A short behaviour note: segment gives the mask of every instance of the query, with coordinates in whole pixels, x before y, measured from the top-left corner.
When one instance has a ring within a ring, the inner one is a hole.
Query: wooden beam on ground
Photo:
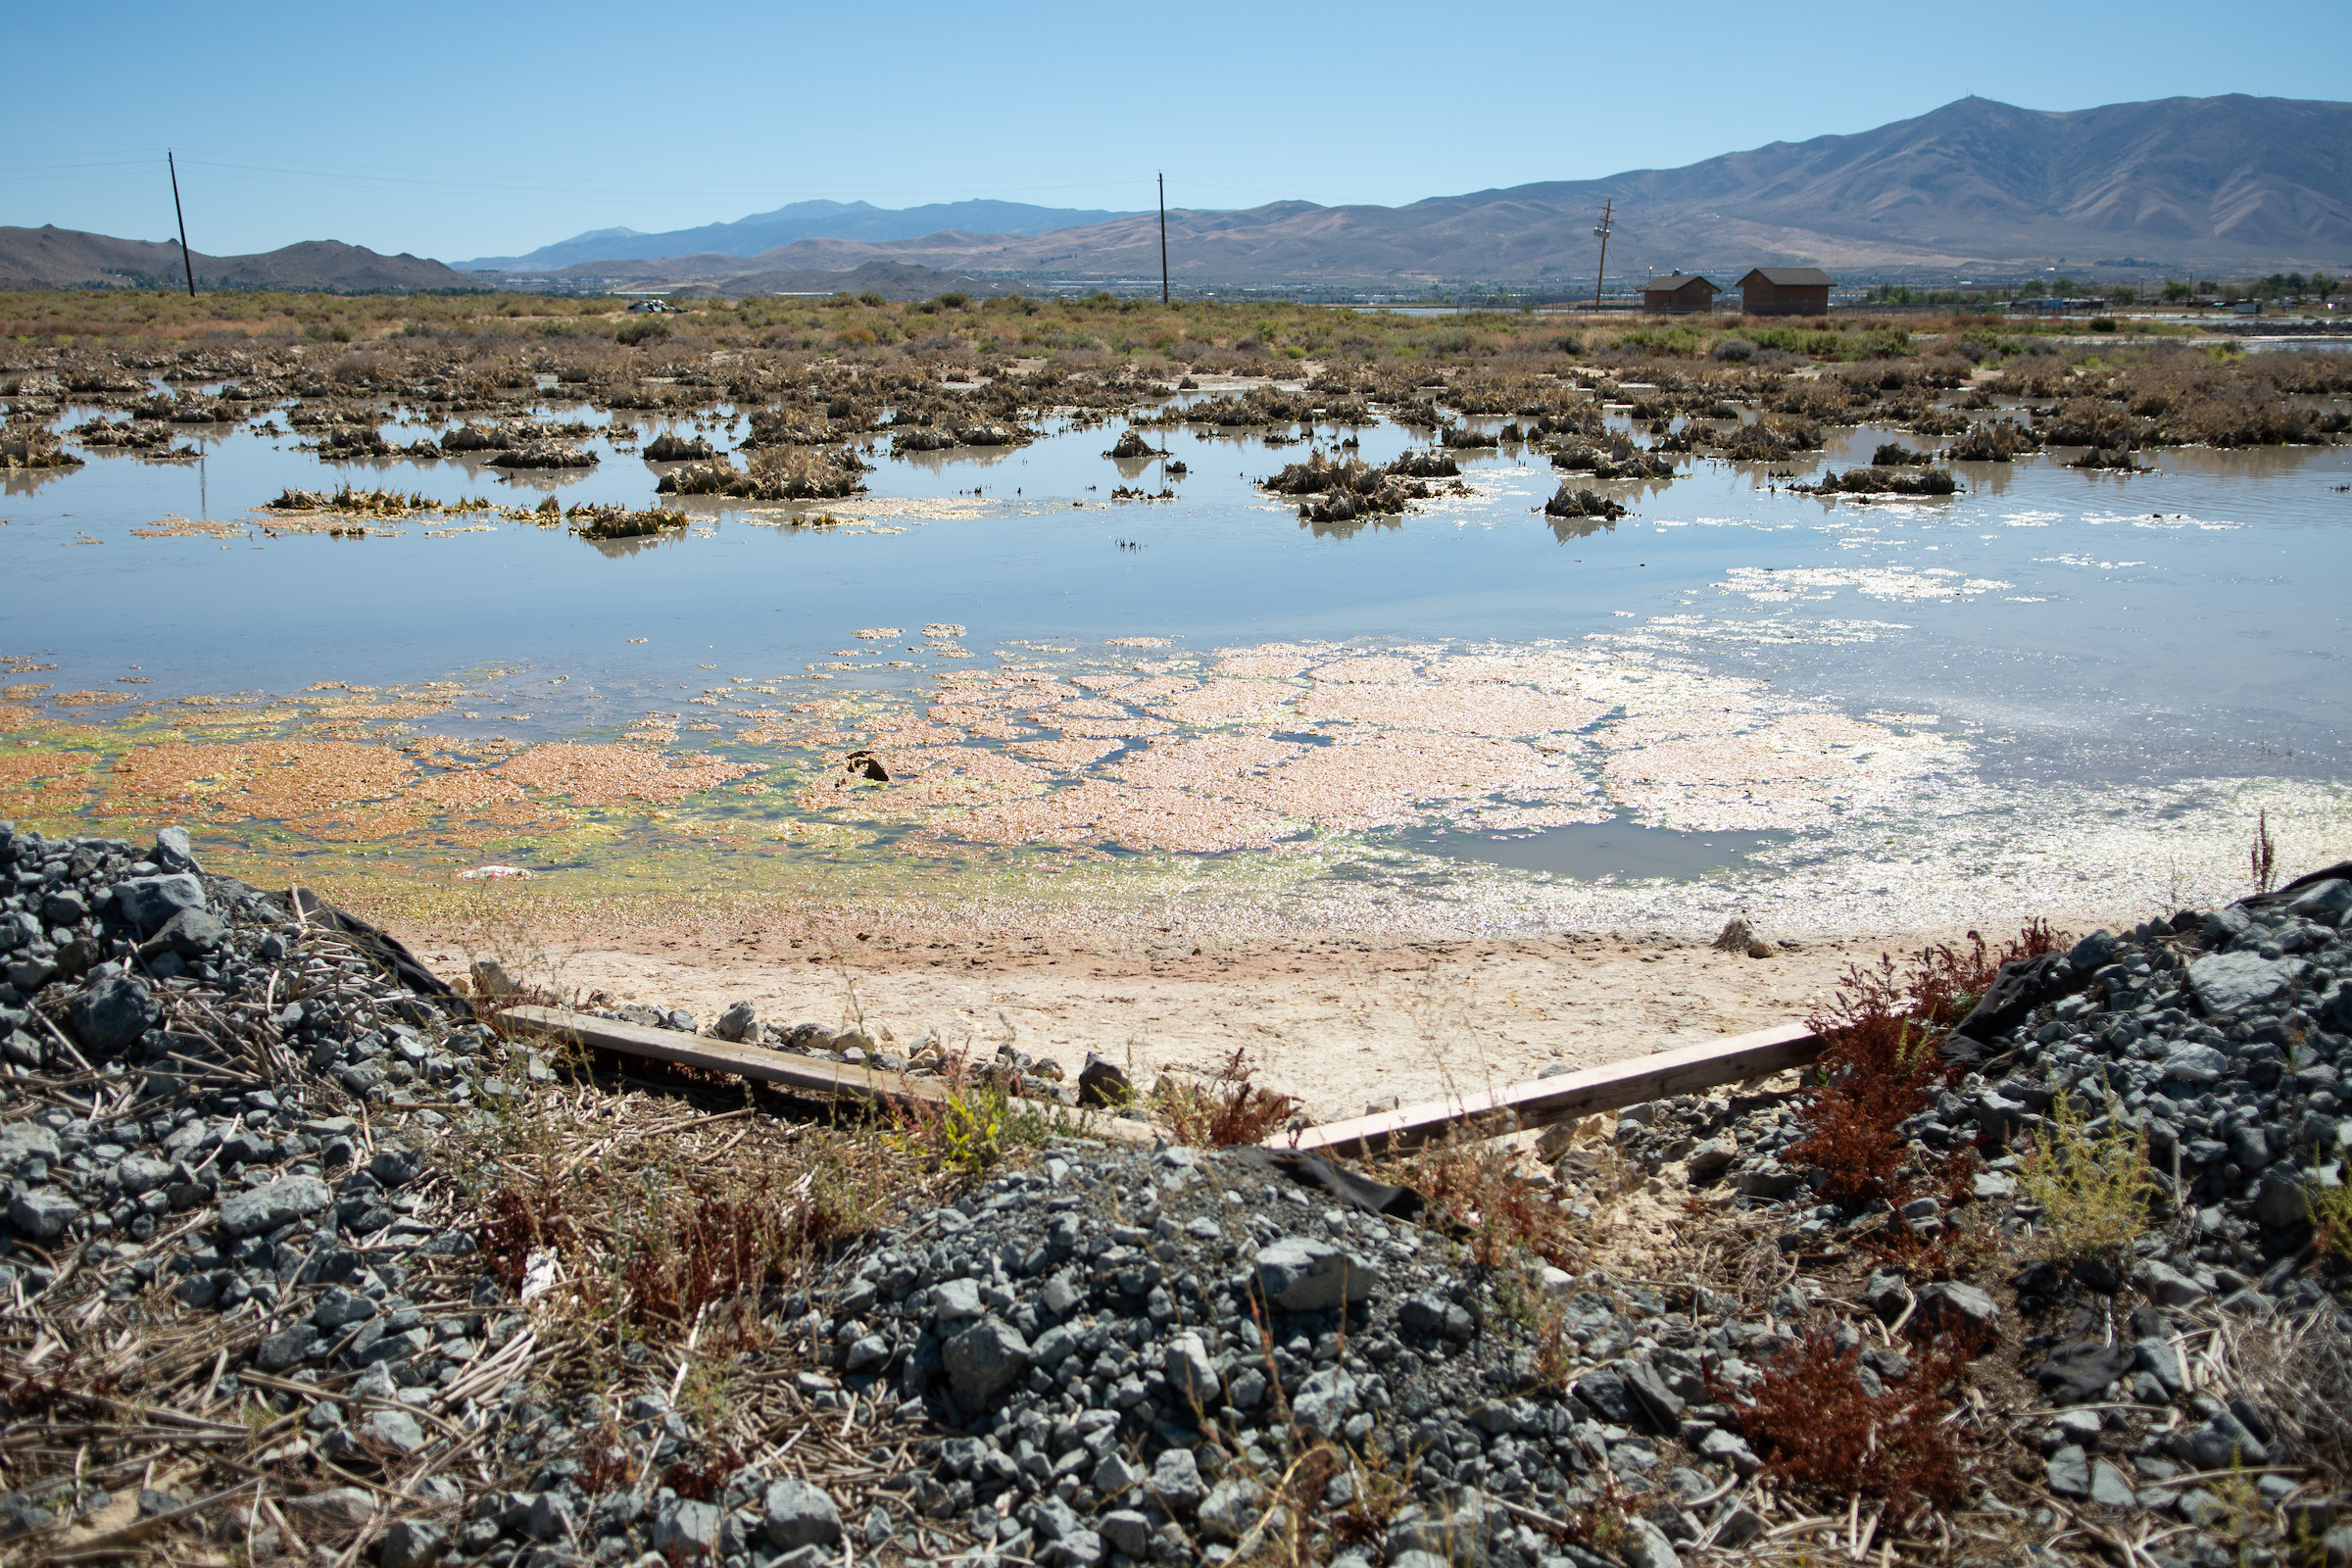
[[[939,1103],[951,1098],[946,1086],[938,1082],[675,1031],[647,1027],[564,1009],[537,1005],[517,1005],[498,1011],[500,1021],[531,1033],[673,1065],[733,1074],[809,1095],[843,1095],[872,1101],[899,1099]],[[1085,1135],[1148,1143],[1155,1136],[1148,1125],[1095,1112],[1082,1112]],[[1012,1104],[1049,1111],[1068,1110],[1062,1105],[1017,1100]]]
[[[1265,1140],[1267,1147],[1349,1153],[1411,1150],[1459,1128],[1482,1137],[1494,1137],[1669,1097],[1768,1075],[1813,1062],[1822,1046],[1816,1036],[1802,1024],[1789,1024],[1486,1092],[1453,1096],[1439,1102],[1306,1128],[1294,1146],[1288,1133]]]

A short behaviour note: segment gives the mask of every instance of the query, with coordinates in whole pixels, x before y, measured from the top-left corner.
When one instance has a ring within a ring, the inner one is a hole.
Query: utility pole
[[[1601,308],[1602,282],[1605,274],[1606,248],[1611,231],[1613,215],[1613,198],[1604,202],[1604,213],[1600,223],[1592,231],[1600,240],[1599,264],[1596,270],[1595,298],[1594,308],[1596,315]]]
[[[1168,261],[1164,184],[1164,171],[1158,174],[1160,245],[1162,256],[1163,283],[1162,293],[1163,307],[1169,303]]]
[[[193,277],[192,257],[189,251],[185,229],[184,213],[176,180],[175,161],[172,152],[168,150],[168,163],[174,199],[175,216],[177,220],[188,291],[192,300],[198,296]]]

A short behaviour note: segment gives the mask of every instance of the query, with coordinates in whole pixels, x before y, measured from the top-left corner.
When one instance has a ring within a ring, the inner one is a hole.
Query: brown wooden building
[[[1737,286],[1741,290],[1743,313],[1752,316],[1828,316],[1832,278],[1824,271],[1811,268],[1757,268],[1741,278]]]
[[[1678,273],[1651,277],[1642,286],[1643,307],[1645,311],[1662,314],[1706,313],[1712,311],[1714,298],[1722,290],[1702,275]]]

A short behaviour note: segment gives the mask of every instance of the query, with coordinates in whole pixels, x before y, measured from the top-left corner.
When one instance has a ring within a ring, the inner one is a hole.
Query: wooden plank
[[[847,1096],[873,1101],[894,1098],[940,1103],[951,1098],[946,1086],[938,1082],[670,1030],[653,1028],[559,1008],[528,1004],[504,1008],[497,1017],[530,1033],[578,1042],[590,1047],[675,1065],[730,1073],[805,1093]],[[1095,1112],[1080,1111],[1086,1134],[1148,1143],[1155,1136],[1148,1125]],[[1069,1107],[1015,1099],[1013,1105],[1066,1111]]]
[[[1344,1152],[1412,1150],[1456,1128],[1487,1129],[1483,1136],[1498,1136],[1659,1099],[1760,1077],[1812,1062],[1821,1049],[1819,1039],[1802,1024],[1789,1024],[1486,1092],[1453,1096],[1446,1100],[1306,1128],[1294,1146],[1288,1133],[1266,1140],[1267,1147]]]

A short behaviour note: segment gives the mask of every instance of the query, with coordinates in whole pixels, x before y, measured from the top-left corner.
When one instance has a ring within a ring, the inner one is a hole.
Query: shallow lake
[[[2052,456],[1955,467],[1965,493],[1934,502],[1825,500],[1787,487],[1910,436],[1867,427],[1835,431],[1829,451],[1777,471],[1698,459],[1667,485],[1601,485],[1634,508],[1615,525],[1556,522],[1540,512],[1561,476],[1519,448],[1460,454],[1466,491],[1368,524],[1312,525],[1251,483],[1311,449],[1182,425],[1146,432],[1191,471],[1106,459],[1119,419],[1010,448],[873,459],[867,494],[799,507],[681,502],[691,528],[602,545],[494,510],[369,525],[363,537],[289,530],[259,508],[285,488],[383,487],[451,503],[654,503],[659,466],[599,437],[596,467],[513,476],[461,460],[330,463],[251,425],[189,427],[196,462],[95,454],[76,471],[10,475],[0,499],[0,649],[21,729],[0,777],[21,816],[72,810],[92,823],[209,818],[241,864],[310,858],[321,877],[365,868],[432,879],[493,859],[587,889],[684,867],[735,886],[854,890],[860,871],[934,899],[1060,877],[1157,899],[1205,889],[1311,917],[1342,906],[1496,926],[1706,917],[1741,906],[1810,928],[1924,926],[1989,907],[2145,912],[2236,891],[2258,810],[2292,868],[2344,855],[2352,456],[2343,448],[2159,452],[2145,474],[2085,473]],[[1428,439],[1384,423],[1313,438],[1380,463]],[[266,740],[373,748],[392,760],[371,773],[345,753],[255,753]],[[894,776],[877,788],[840,773],[848,750],[873,749]],[[300,790],[256,782],[269,768],[328,771]],[[702,423],[721,448],[745,428],[724,409]],[[585,785],[583,740],[621,774]],[[558,400],[537,416],[605,422]],[[1119,485],[1177,499],[1111,502]],[[442,427],[386,423],[400,443]]]

